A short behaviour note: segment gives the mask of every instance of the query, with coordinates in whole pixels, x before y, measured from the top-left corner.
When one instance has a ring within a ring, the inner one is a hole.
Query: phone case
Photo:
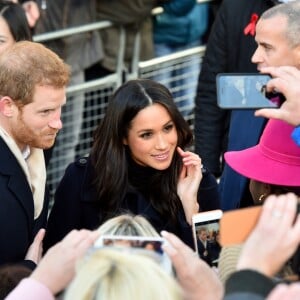
[[[254,207],[238,209],[236,210],[225,212],[224,213],[220,221],[220,242],[222,246],[227,246],[244,243],[248,236],[255,226],[257,222],[262,209],[262,206],[254,206]]]
[[[219,107],[226,109],[245,109],[270,108],[275,108],[279,106],[281,101],[275,94],[273,98],[268,98],[267,95],[266,86],[267,82],[272,78],[270,76],[265,74],[248,73],[219,73],[216,78],[217,94],[217,99]]]
[[[197,239],[197,232],[196,234],[197,227],[205,226],[214,223],[219,223],[220,218],[221,219],[223,212],[222,210],[211,210],[213,211],[201,212],[193,215],[192,220],[192,227],[193,233],[194,245],[196,252],[198,252]]]

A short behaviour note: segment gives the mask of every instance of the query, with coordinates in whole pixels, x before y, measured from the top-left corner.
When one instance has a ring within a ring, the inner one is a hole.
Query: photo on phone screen
[[[279,107],[282,101],[281,97],[277,94],[267,93],[266,88],[266,84],[272,78],[268,75],[262,74],[249,74],[227,73],[221,73],[216,76],[217,95],[217,99],[219,107],[226,109],[246,109],[269,108],[274,108]]]
[[[163,238],[159,237],[132,236],[121,236],[107,235],[103,235],[98,238],[94,244],[94,248],[110,247],[114,247],[126,251],[133,253],[145,255],[154,259],[158,263],[170,274],[172,274],[172,265],[170,260],[167,254],[163,251],[162,246],[166,241]]]
[[[194,240],[195,248],[200,258],[208,263],[212,267],[218,267],[219,255],[221,250],[220,237],[220,229],[219,222],[222,215],[222,210],[214,210],[211,211],[195,214],[192,219],[192,223]]]

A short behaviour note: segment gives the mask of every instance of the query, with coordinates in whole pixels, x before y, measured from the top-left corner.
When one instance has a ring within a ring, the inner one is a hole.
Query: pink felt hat
[[[230,167],[240,174],[248,178],[258,181],[270,184],[286,186],[300,186],[300,149],[292,139],[291,134],[294,129],[294,127],[282,121],[270,119],[268,122],[261,137],[258,145],[241,151],[231,151],[225,153],[225,160]]]

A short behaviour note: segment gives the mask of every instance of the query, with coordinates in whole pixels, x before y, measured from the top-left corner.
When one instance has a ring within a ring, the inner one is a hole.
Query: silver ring
[[[282,214],[280,211],[276,210],[272,212],[272,217],[279,218],[283,215]]]

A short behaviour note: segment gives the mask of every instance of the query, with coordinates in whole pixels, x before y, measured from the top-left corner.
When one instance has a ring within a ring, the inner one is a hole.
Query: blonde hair
[[[158,237],[159,235],[153,227],[143,216],[137,215],[134,216],[129,214],[125,214],[109,219],[98,228],[100,235],[115,235],[138,236],[149,236]]]
[[[64,300],[130,300],[134,299],[153,300],[183,300],[182,292],[178,284],[173,277],[166,273],[158,264],[148,257],[140,255],[128,253],[110,249],[103,249],[95,252],[82,260],[78,267],[77,274],[66,291]]]

